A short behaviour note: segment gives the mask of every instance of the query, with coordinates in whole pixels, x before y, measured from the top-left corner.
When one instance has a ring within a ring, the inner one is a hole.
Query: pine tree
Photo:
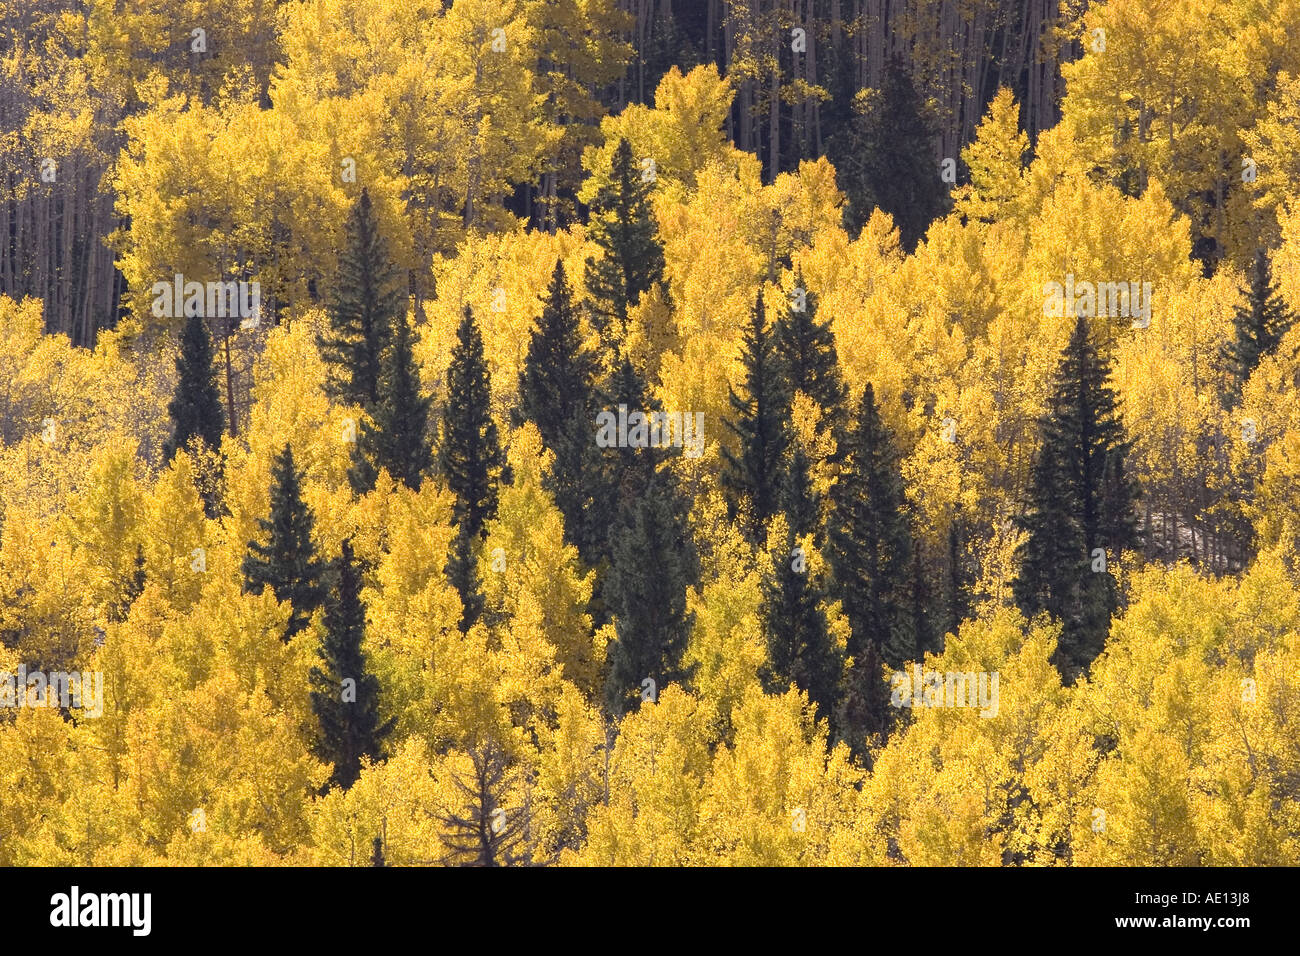
[[[1048,413],[1040,422],[1040,445],[1032,472],[1029,506],[1020,523],[1027,534],[1020,551],[1021,570],[1013,589],[1018,604],[1028,616],[1044,610],[1064,625],[1054,662],[1071,682],[1101,652],[1117,600],[1116,584],[1105,564],[1104,554],[1116,555],[1137,543],[1133,514],[1136,491],[1124,470],[1128,447],[1114,392],[1108,386],[1110,369],[1092,343],[1086,319],[1079,317],[1054,379]]]
[[[519,389],[521,406],[524,416],[536,424],[547,447],[557,453],[563,442],[566,424],[576,415],[588,415],[596,367],[591,356],[585,351],[580,326],[562,260],[557,261],[538,325],[531,333],[524,369],[520,373]]]
[[[498,439],[498,431],[490,411],[490,381],[481,337],[470,308],[466,305],[448,372],[448,397],[443,414],[444,428],[439,453],[439,465],[456,500],[453,509],[453,522],[470,536],[482,536],[486,522],[495,516],[498,502],[498,483],[502,477],[504,459]]]
[[[853,756],[869,768],[871,747],[887,738],[898,714],[897,709],[891,706],[889,684],[882,671],[882,657],[880,649],[873,643],[867,643],[858,656],[852,655],[852,662],[844,671],[837,725],[837,736],[848,745]]]
[[[301,473],[296,469],[291,447],[287,442],[273,462],[269,519],[258,519],[259,527],[267,539],[266,545],[251,540],[241,566],[245,590],[260,595],[268,585],[278,601],[290,603],[291,613],[284,639],[289,640],[308,626],[311,616],[324,600],[322,580],[324,565],[317,557],[312,535],[314,523],[312,513],[301,497]]]
[[[608,489],[599,489],[601,494],[610,494],[613,501],[618,502],[642,495],[655,477],[658,467],[675,450],[670,448],[634,446],[630,440],[626,446],[605,449],[608,480]],[[633,411],[646,416],[647,428],[651,415],[662,410],[661,404],[656,400],[642,377],[625,354],[619,353],[608,384],[608,410],[617,415],[620,407],[626,407],[629,418],[629,435],[634,430],[631,418]]]
[[[592,300],[593,323],[603,336],[624,331],[630,309],[637,304],[644,293],[663,281],[665,262],[649,198],[654,182],[644,179],[627,139],[620,139],[613,156],[610,182],[600,189],[592,205],[589,235],[600,251],[599,256],[586,258],[585,283]]]
[[[602,406],[595,416],[576,418],[571,437],[579,470],[573,489],[559,489],[583,504],[574,527],[575,542],[584,561],[592,567],[607,566],[610,558],[610,530],[622,506],[646,493],[651,483],[657,481],[662,492],[676,494],[677,488],[674,476],[668,472],[657,475],[658,466],[675,450],[655,447],[638,447],[630,443],[624,446],[601,447],[596,440],[601,415],[618,416],[622,407],[628,419],[628,432],[634,431],[633,413],[649,415],[662,409],[626,355],[615,352],[614,367],[605,389],[593,389],[593,403],[599,402]],[[593,602],[599,605],[599,579]]]
[[[815,533],[821,511],[821,498],[813,486],[810,476],[810,462],[801,444],[796,442],[792,444],[788,464],[785,470],[780,500],[780,510],[785,514],[791,534],[801,538]]]
[[[562,261],[557,261],[540,320],[531,334],[525,366],[521,372],[519,388],[522,416],[536,423],[547,448],[556,456],[544,483],[564,518],[566,540],[577,547],[583,560],[594,566],[609,524],[607,520],[596,535],[593,515],[603,457],[592,441],[596,398],[596,362],[584,347],[581,331]]]
[[[733,511],[742,514],[746,533],[750,541],[756,543],[762,540],[764,526],[776,510],[786,450],[789,444],[789,420],[790,396],[786,386],[786,374],[777,352],[772,330],[767,326],[761,291],[750,324],[743,335],[742,358],[745,370],[744,399],[729,389],[729,401],[737,418],[723,422],[739,439],[739,456],[723,448],[726,467],[723,476],[724,487],[728,490]]]
[[[566,542],[576,547],[582,560],[590,567],[597,567],[606,555],[607,532],[617,503],[612,494],[614,472],[608,451],[597,446],[594,440],[595,409],[577,411],[563,423],[554,451],[556,457],[550,472],[544,476],[543,485],[564,517]],[[593,390],[592,404],[597,393]]]
[[[1271,267],[1265,250],[1259,249],[1255,257],[1245,306],[1239,306],[1234,310],[1233,339],[1223,348],[1223,356],[1231,384],[1224,396],[1224,407],[1232,407],[1236,402],[1242,388],[1262,358],[1274,352],[1296,319],[1282,299],[1271,277]]]
[[[816,297],[804,287],[802,275],[796,275],[796,289],[803,290],[803,309],[798,309],[793,301],[776,327],[774,334],[776,349],[787,377],[787,389],[790,394],[800,390],[815,401],[823,414],[823,421],[831,427],[842,425],[846,412],[847,388],[839,365],[835,339],[830,320],[818,322]]]
[[[382,358],[395,318],[404,314],[407,286],[403,272],[389,261],[386,241],[380,231],[368,192],[363,189],[346,222],[344,246],[339,258],[337,283],[328,307],[330,332],[316,340],[322,356],[330,370],[326,385],[331,398],[368,409],[378,400]]]
[[[371,860],[371,867],[382,867],[386,866],[382,838],[376,835],[373,840],[373,846]]]
[[[838,597],[851,629],[846,649],[852,663],[845,669],[838,726],[855,757],[866,761],[871,741],[885,737],[895,717],[889,705],[889,690],[881,669],[883,664],[896,669],[915,654],[913,591],[913,544],[898,450],[876,407],[873,386],[866,384],[853,429],[846,435],[839,473],[831,491],[831,512],[828,519],[827,548],[833,579],[832,597]]]
[[[818,507],[809,477],[807,457],[796,445],[781,496],[788,525],[783,547],[774,549],[770,557],[770,571],[764,583],[764,628],[768,651],[764,679],[768,692],[783,693],[792,683],[807,692],[819,718],[832,719],[836,707],[842,666],[828,628],[825,606],[825,583],[808,567],[808,558],[801,546],[815,525]]]
[[[642,496],[623,501],[610,535],[611,563],[602,593],[615,619],[617,637],[609,650],[610,668],[606,686],[606,702],[612,716],[622,716],[640,696],[642,681],[649,677],[660,691],[672,682],[685,679],[682,662],[692,623],[686,607],[686,589],[697,581],[699,573],[698,555],[684,522],[675,488],[661,488],[658,475]]]
[[[213,361],[213,345],[202,316],[190,315],[181,333],[180,354],[176,360],[177,380],[174,396],[168,406],[173,430],[163,446],[164,460],[168,462],[193,439],[198,438],[212,451],[219,450],[225,422]]]
[[[616,528],[634,512],[638,500],[649,493],[652,485],[663,498],[678,536],[688,537],[687,506],[682,499],[675,474],[658,466],[677,450],[657,447],[617,446],[604,448],[596,444],[592,424],[599,419],[585,420],[573,433],[582,469],[575,487],[583,504],[574,527],[575,543],[584,562],[601,572],[596,579],[588,610],[596,628],[609,622],[614,611],[606,596],[612,582],[607,572],[615,559]],[[661,409],[627,356],[615,351],[614,368],[605,390],[597,390],[598,399],[603,405],[600,413],[618,417],[621,407],[627,415],[629,434],[637,428],[634,412],[648,417]]]
[[[449,582],[458,592],[462,605],[460,628],[462,632],[467,632],[481,617],[485,604],[481,580],[478,573],[479,539],[462,524],[453,539],[444,572]]]
[[[373,488],[380,470],[386,468],[393,479],[417,491],[432,466],[432,451],[427,432],[431,399],[421,394],[420,374],[412,352],[411,331],[405,315],[398,315],[393,333],[382,358],[377,401],[373,404],[371,421],[363,420],[353,452],[353,459],[348,478],[354,491],[361,495]]]
[[[362,756],[383,759],[382,741],[391,731],[395,720],[381,723],[378,704],[379,680],[367,671],[363,645],[365,633],[365,608],[360,598],[361,580],[349,538],[343,542],[340,556],[333,565],[334,592],[325,599],[324,632],[319,653],[324,667],[313,667],[310,673],[312,708],[319,722],[320,734],[314,749],[318,758],[333,764],[334,770],[328,782],[347,790],[359,777]]]
[[[847,437],[843,464],[831,493],[831,512],[828,522],[828,550],[836,588],[851,629],[847,652],[856,660],[864,660],[868,645],[890,666],[897,667],[914,655],[915,645],[910,604],[913,544],[898,450],[876,407],[873,387],[866,384],[855,425]]]
[[[865,223],[874,207],[889,213],[898,229],[905,250],[912,251],[932,221],[943,212],[947,204],[947,189],[940,177],[935,152],[936,131],[934,122],[917,94],[910,73],[901,59],[894,57],[887,66],[881,90],[860,93],[855,103],[855,117],[849,129],[829,145],[828,153],[840,175],[848,199],[844,212],[847,228],[856,233]]]

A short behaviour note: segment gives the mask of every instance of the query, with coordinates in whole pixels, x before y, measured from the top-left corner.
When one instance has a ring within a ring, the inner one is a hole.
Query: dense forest
[[[1300,863],[1300,372],[1300,0],[0,0],[0,865],[1271,865]]]

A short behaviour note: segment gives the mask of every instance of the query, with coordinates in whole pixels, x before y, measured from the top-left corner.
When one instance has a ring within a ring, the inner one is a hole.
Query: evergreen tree
[[[828,547],[836,588],[851,629],[847,652],[857,661],[865,660],[867,645],[874,647],[879,659],[896,668],[915,655],[915,643],[910,606],[913,544],[898,450],[877,409],[872,385],[866,384],[856,424],[847,437],[843,464],[831,493],[831,512],[828,522]]]
[[[550,472],[543,479],[543,487],[551,495],[564,518],[566,542],[576,547],[582,560],[590,567],[597,567],[605,557],[608,530],[617,502],[613,497],[614,471],[609,450],[598,447],[594,442],[595,408],[576,410],[562,425],[554,452],[556,457]],[[596,402],[594,389],[590,401]]]
[[[606,686],[606,702],[612,716],[621,717],[640,696],[643,680],[650,678],[659,690],[686,677],[681,664],[692,622],[686,607],[686,589],[697,581],[699,572],[698,556],[678,504],[680,499],[674,488],[660,488],[658,475],[642,496],[624,500],[610,535],[611,561],[603,592],[615,620],[617,636],[609,651],[610,669]]]
[[[576,415],[588,415],[595,374],[595,365],[589,353],[585,350],[580,326],[562,260],[557,261],[538,325],[531,333],[529,345],[519,384],[520,401],[524,416],[536,424],[547,447],[558,454],[565,437],[565,426]]]
[[[430,399],[422,394],[419,370],[412,353],[411,330],[405,315],[398,315],[391,340],[382,357],[377,400],[373,405],[371,420],[363,420],[353,452],[353,459],[348,478],[354,491],[361,495],[373,488],[380,470],[386,468],[393,479],[417,491],[432,466],[432,451],[427,434]]]
[[[1113,555],[1135,546],[1137,536],[1133,517],[1135,490],[1124,469],[1128,448],[1114,393],[1108,386],[1110,371],[1091,340],[1086,319],[1079,317],[1054,379],[1048,413],[1040,422],[1040,446],[1032,471],[1029,507],[1019,523],[1028,534],[1020,550],[1021,570],[1013,589],[1018,604],[1028,616],[1044,611],[1064,624],[1054,661],[1070,682],[1101,652],[1117,600],[1117,587],[1097,549]]]
[[[609,490],[617,502],[642,495],[655,478],[659,465],[678,450],[672,448],[654,447],[639,447],[629,440],[628,445],[605,449]],[[644,414],[647,430],[652,414],[663,410],[626,354],[619,354],[608,384],[608,410],[617,416],[620,407],[625,407],[629,418],[628,432],[630,436],[636,427],[631,417],[633,412]]]
[[[663,281],[665,261],[649,199],[653,181],[645,181],[627,139],[620,139],[613,156],[610,181],[600,189],[592,205],[589,235],[601,253],[586,260],[585,282],[592,301],[594,325],[604,337],[624,330],[630,309],[640,301],[641,295]]]
[[[782,693],[793,683],[808,694],[819,718],[833,718],[842,666],[830,634],[824,607],[825,595],[824,582],[808,567],[808,558],[800,546],[815,525],[818,507],[809,479],[807,458],[800,447],[795,447],[781,497],[788,525],[783,548],[776,548],[770,556],[771,569],[764,583],[764,628],[768,651],[764,680],[769,693]]]
[[[846,226],[855,233],[865,224],[873,208],[878,207],[892,216],[905,250],[912,251],[932,221],[943,213],[948,201],[946,185],[942,182],[935,154],[936,128],[916,91],[910,73],[901,59],[895,57],[887,66],[881,91],[862,91],[855,101],[855,117],[847,132],[828,145],[828,153],[840,175],[848,201],[845,207]]]
[[[462,524],[454,537],[444,571],[448,580],[457,591],[462,602],[462,614],[459,625],[462,632],[467,632],[480,618],[484,609],[485,601],[478,572],[479,539]]]
[[[789,462],[785,470],[780,500],[781,511],[786,515],[790,533],[800,538],[814,534],[817,530],[818,520],[821,510],[821,497],[814,488],[810,476],[810,465],[806,452],[800,443],[794,442],[791,447]]]
[[[729,401],[737,418],[723,422],[739,439],[739,456],[723,448],[726,467],[723,476],[724,487],[728,490],[733,511],[742,513],[746,533],[751,543],[762,541],[764,525],[775,512],[782,481],[782,469],[789,438],[790,395],[786,386],[786,374],[779,357],[771,329],[767,326],[761,291],[750,324],[743,335],[742,358],[745,370],[744,399],[729,389]]]
[[[574,498],[582,501],[582,509],[575,527],[576,543],[585,562],[594,567],[607,566],[610,556],[610,529],[623,505],[645,494],[652,482],[657,482],[662,492],[676,494],[677,486],[672,472],[657,473],[658,467],[675,449],[639,446],[630,442],[622,446],[602,447],[595,442],[602,416],[607,415],[614,419],[622,413],[626,415],[629,435],[637,428],[635,415],[646,415],[647,438],[649,416],[662,409],[628,358],[620,353],[615,353],[613,370],[605,389],[595,389],[593,394],[602,407],[590,418],[583,416],[573,435],[574,445],[580,449],[580,472]]]
[[[566,540],[577,547],[583,560],[594,566],[597,551],[602,548],[609,521],[597,527],[593,517],[603,457],[593,440],[596,362],[584,348],[581,331],[562,261],[557,262],[538,326],[533,330],[519,386],[522,415],[536,423],[546,446],[556,455],[550,472],[544,483],[564,518]]]
[[[373,840],[373,846],[371,860],[371,867],[383,867],[386,865],[383,849],[382,837],[376,835]]]
[[[498,502],[498,483],[502,477],[504,459],[498,438],[498,431],[490,411],[490,381],[481,336],[468,304],[457,332],[458,341],[453,350],[448,373],[448,398],[443,414],[444,427],[438,462],[456,499],[453,508],[453,522],[471,537],[483,535],[485,523],[495,516]]]
[[[801,275],[796,275],[796,288],[804,290],[804,308],[800,310],[792,303],[776,326],[774,334],[776,349],[787,377],[787,389],[790,394],[800,390],[815,401],[823,414],[823,421],[832,428],[842,425],[846,412],[847,389],[840,369],[834,335],[830,320],[818,322],[816,297],[806,289]]]
[[[1224,407],[1232,407],[1236,402],[1242,388],[1262,358],[1274,352],[1296,317],[1288,310],[1272,280],[1270,263],[1264,249],[1259,249],[1255,257],[1245,306],[1239,306],[1234,310],[1233,339],[1223,348],[1223,357],[1231,381],[1224,398]]]
[[[378,400],[382,358],[395,319],[406,312],[407,283],[403,272],[389,261],[386,241],[380,231],[368,193],[364,188],[346,223],[344,245],[339,258],[337,283],[329,304],[329,334],[317,338],[318,348],[330,371],[325,385],[331,398],[368,409]]]
[[[873,643],[867,643],[861,650],[860,656],[851,655],[852,661],[844,671],[838,713],[837,736],[848,745],[853,756],[869,769],[871,746],[884,742],[898,717],[898,709],[892,706],[890,685],[882,669],[883,662],[880,649]]]
[[[212,451],[219,450],[225,422],[213,361],[213,345],[202,316],[192,315],[187,318],[181,334],[180,354],[176,360],[177,380],[174,395],[167,408],[173,427],[163,449],[165,461],[170,462],[177,451],[185,447],[193,439],[198,438]]]
[[[616,527],[629,520],[640,498],[651,493],[652,485],[663,498],[676,534],[688,538],[687,505],[682,499],[674,472],[658,468],[676,449],[656,447],[638,447],[630,442],[625,446],[601,447],[596,444],[592,425],[600,416],[584,423],[575,440],[582,443],[582,471],[578,486],[583,504],[575,528],[576,545],[585,563],[603,572],[597,575],[588,611],[596,628],[609,622],[614,611],[605,596],[611,581],[607,572],[615,558]],[[599,415],[626,416],[629,436],[640,426],[648,430],[649,416],[662,409],[626,355],[616,353],[607,390],[598,393],[603,406]],[[643,424],[633,414],[647,416]]]
[[[308,626],[312,614],[324,601],[322,578],[325,566],[317,557],[312,535],[313,515],[301,497],[301,473],[296,469],[290,444],[286,444],[273,461],[269,519],[258,519],[259,527],[267,539],[266,545],[251,540],[241,566],[245,590],[260,595],[268,585],[278,601],[290,603],[291,613],[284,639],[289,640]]]
[[[383,759],[382,741],[391,731],[395,720],[381,723],[378,704],[379,680],[367,671],[363,645],[365,633],[365,608],[360,598],[361,581],[350,540],[344,540],[339,558],[333,565],[334,592],[325,599],[324,632],[319,654],[324,667],[312,667],[310,674],[312,708],[319,722],[320,734],[314,749],[317,758],[335,765],[327,786],[334,784],[347,790],[359,776],[362,756]]]

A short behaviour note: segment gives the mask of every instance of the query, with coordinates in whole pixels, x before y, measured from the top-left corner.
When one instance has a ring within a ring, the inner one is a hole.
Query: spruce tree
[[[889,687],[882,672],[882,664],[895,670],[915,654],[914,607],[909,600],[913,595],[913,543],[898,450],[878,411],[871,383],[865,386],[855,424],[845,437],[839,473],[831,491],[831,511],[828,519],[827,548],[833,581],[832,597],[838,597],[850,626],[846,651],[852,662],[845,670],[838,724],[840,735],[860,760],[867,760],[871,742],[886,737],[896,715],[889,703]]]
[[[886,740],[898,716],[898,709],[892,706],[890,684],[882,668],[882,653],[875,643],[867,643],[844,671],[838,711],[837,737],[848,745],[853,756],[869,768],[871,747]]]
[[[362,420],[348,478],[354,491],[360,495],[372,489],[380,470],[386,468],[393,479],[416,491],[432,467],[432,451],[427,432],[431,400],[422,394],[419,370],[412,352],[411,331],[405,315],[398,315],[391,338],[382,358],[377,401],[372,405],[371,420]]]
[[[524,367],[520,374],[519,391],[523,415],[536,424],[546,446],[558,454],[565,437],[565,425],[576,415],[585,415],[589,412],[596,364],[585,349],[580,326],[562,260],[557,260],[540,319],[531,334]]]
[[[1223,348],[1223,359],[1229,375],[1229,387],[1224,396],[1223,405],[1231,408],[1238,399],[1242,388],[1262,358],[1274,352],[1296,317],[1288,310],[1272,280],[1270,264],[1265,250],[1261,249],[1256,254],[1251,273],[1246,305],[1234,309],[1233,338]]]
[[[764,525],[775,512],[782,481],[784,460],[789,441],[790,396],[786,384],[786,373],[777,352],[774,335],[766,320],[761,290],[751,320],[742,340],[742,360],[745,368],[744,399],[729,388],[729,400],[736,419],[723,422],[739,439],[739,455],[723,448],[726,467],[722,477],[733,511],[741,514],[746,535],[753,544],[762,541]]]
[[[284,640],[289,640],[308,626],[311,616],[324,600],[322,580],[325,565],[318,559],[312,536],[314,522],[312,513],[301,497],[301,473],[296,469],[291,447],[287,442],[273,461],[269,519],[257,519],[266,542],[250,541],[241,567],[246,591],[260,595],[268,585],[278,601],[291,604],[291,613]]]
[[[621,717],[640,697],[643,679],[650,678],[659,690],[686,677],[682,664],[692,622],[686,606],[686,589],[698,580],[699,565],[694,543],[686,530],[675,489],[659,487],[656,480],[638,497],[623,501],[610,534],[611,562],[602,593],[615,620],[616,638],[609,651],[610,665],[606,686],[606,703],[612,716]]]
[[[630,308],[637,304],[644,293],[663,281],[665,261],[649,199],[653,183],[644,179],[627,139],[620,139],[613,156],[610,181],[599,190],[592,205],[589,236],[600,250],[600,255],[586,259],[585,283],[592,300],[593,323],[602,336],[612,336],[624,331]]]
[[[459,625],[462,632],[467,632],[480,618],[484,609],[485,601],[478,572],[479,538],[467,530],[467,526],[463,525],[457,529],[452,542],[444,572],[449,582],[457,591],[461,599],[462,613]]]
[[[828,551],[836,588],[851,629],[847,651],[857,661],[865,660],[867,646],[874,647],[878,657],[896,668],[914,655],[915,643],[910,605],[913,545],[899,454],[877,408],[871,383],[865,386],[856,423],[846,439],[844,460],[831,493],[831,512],[828,522]]]
[[[537,327],[533,330],[519,385],[522,416],[536,423],[545,445],[555,456],[551,471],[545,478],[545,486],[564,517],[566,540],[577,547],[583,560],[594,566],[608,527],[608,521],[594,534],[595,523],[592,514],[604,457],[594,443],[596,361],[585,348],[562,261],[557,262]]]
[[[382,838],[376,835],[373,840],[371,862],[371,867],[382,867],[386,866]]]
[[[608,623],[615,612],[606,595],[612,581],[608,572],[616,558],[615,544],[622,532],[614,530],[629,522],[640,498],[653,492],[663,497],[667,514],[678,537],[688,538],[687,515],[689,508],[681,496],[675,472],[658,468],[677,448],[639,447],[629,442],[626,446],[601,447],[595,444],[594,419],[585,420],[574,436],[580,447],[582,470],[578,484],[583,505],[575,526],[575,543],[585,563],[601,572],[596,579],[588,610],[596,628]],[[648,429],[649,416],[662,409],[627,356],[615,351],[613,372],[605,389],[596,391],[602,412],[617,416],[621,405],[627,413],[629,434],[637,428],[632,418],[634,412],[645,415]]]
[[[582,500],[582,508],[575,526],[575,542],[585,562],[592,567],[607,566],[610,558],[610,530],[622,506],[646,493],[652,482],[656,482],[663,493],[676,495],[677,487],[674,475],[668,471],[657,475],[658,467],[675,450],[655,447],[638,447],[630,443],[624,446],[602,447],[596,444],[597,415],[604,413],[617,416],[622,405],[629,419],[629,432],[633,431],[632,414],[636,412],[649,416],[661,408],[626,355],[616,352],[613,359],[614,367],[605,389],[595,388],[593,401],[601,406],[578,419],[572,435],[581,471],[575,484],[574,500]],[[600,579],[593,602],[599,607]]]
[[[810,474],[810,462],[802,444],[794,441],[785,471],[780,500],[780,510],[786,515],[790,532],[798,537],[813,535],[817,530],[819,516],[821,512],[821,497],[813,486]]]
[[[321,355],[329,370],[325,386],[331,398],[368,409],[378,400],[382,358],[396,317],[406,314],[407,283],[404,273],[389,260],[387,244],[381,232],[367,191],[363,189],[346,222],[344,244],[339,259],[337,281],[328,306],[329,333],[316,339]]]
[[[909,628],[913,643],[905,653],[905,659],[922,660],[926,651],[937,649],[934,634],[934,610],[931,604],[933,592],[930,582],[933,571],[926,559],[923,541],[914,538],[913,542],[908,595],[909,603]]]
[[[443,413],[443,434],[439,452],[439,465],[455,498],[452,521],[470,536],[483,536],[485,523],[495,516],[498,502],[498,483],[501,479],[504,463],[497,427],[490,413],[490,381],[481,336],[468,304],[457,332],[458,343],[453,349],[448,375],[448,397]]]
[[[809,478],[807,457],[796,445],[783,489],[782,502],[788,529],[783,545],[770,555],[770,570],[764,581],[764,628],[768,652],[763,680],[769,693],[782,693],[793,683],[808,694],[819,718],[833,719],[843,667],[830,634],[824,607],[826,594],[823,580],[809,568],[808,555],[802,552],[800,544],[815,526],[818,506]]]
[[[213,361],[213,347],[203,316],[191,315],[186,320],[180,339],[180,354],[176,360],[177,380],[174,395],[167,408],[173,427],[163,449],[165,461],[170,462],[177,451],[185,447],[193,439],[199,439],[212,451],[219,450],[225,422]]]
[[[595,408],[576,411],[563,424],[554,450],[556,458],[550,473],[543,477],[543,487],[553,498],[564,519],[564,534],[566,542],[576,547],[582,560],[590,567],[597,567],[606,555],[606,542],[609,525],[617,503],[612,496],[614,471],[608,451],[597,446],[594,440]],[[595,402],[597,393],[593,390],[591,401]]]
[[[847,227],[855,233],[864,225],[874,207],[889,213],[898,229],[905,250],[912,251],[932,221],[943,212],[948,203],[947,188],[940,178],[935,150],[936,132],[934,121],[918,95],[909,72],[902,60],[896,57],[887,65],[881,90],[861,93],[855,102],[855,117],[848,130],[829,145],[828,153],[840,174],[848,200],[844,212]]]
[[[638,447],[629,442],[627,446],[605,449],[609,488],[615,500],[624,500],[644,494],[653,479],[660,464],[678,450],[659,447]],[[656,400],[642,377],[625,354],[620,353],[615,361],[615,367],[608,384],[608,409],[617,415],[620,406],[625,406],[629,416],[636,410],[646,416],[647,426],[651,415],[662,410],[661,404]],[[629,420],[629,434],[634,427]]]
[[[1044,611],[1064,624],[1054,661],[1071,682],[1103,649],[1111,615],[1117,605],[1117,587],[1105,563],[1105,553],[1114,556],[1138,542],[1133,514],[1136,491],[1124,469],[1128,447],[1115,395],[1108,385],[1110,370],[1091,340],[1086,319],[1079,317],[1054,378],[1048,412],[1040,421],[1040,444],[1032,472],[1029,504],[1019,523],[1028,534],[1020,549],[1021,571],[1013,587],[1017,603],[1028,616]]]
[[[791,394],[800,391],[812,398],[821,410],[827,426],[832,428],[842,425],[846,412],[847,389],[840,369],[834,335],[830,320],[818,322],[816,297],[804,287],[802,275],[796,275],[796,288],[804,291],[804,309],[797,309],[792,302],[775,328],[776,349],[787,377],[787,389]]]
[[[325,600],[324,631],[319,652],[323,667],[313,667],[310,672],[311,704],[319,723],[319,735],[314,751],[318,758],[334,765],[333,772],[326,786],[333,784],[347,790],[359,776],[362,756],[383,759],[382,741],[391,732],[394,720],[381,724],[378,705],[379,680],[368,671],[363,646],[365,631],[365,608],[360,598],[361,582],[360,572],[349,539],[343,542],[340,556],[333,564],[333,591]]]

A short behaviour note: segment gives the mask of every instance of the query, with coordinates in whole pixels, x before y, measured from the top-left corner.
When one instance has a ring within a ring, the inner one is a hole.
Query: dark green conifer
[[[323,574],[324,566],[317,556],[313,536],[313,515],[301,496],[301,474],[295,467],[291,446],[286,443],[273,462],[269,518],[257,520],[266,542],[250,541],[241,567],[247,591],[260,595],[268,585],[278,601],[290,603],[291,614],[284,638],[286,642],[307,627],[314,612],[324,601]]]

